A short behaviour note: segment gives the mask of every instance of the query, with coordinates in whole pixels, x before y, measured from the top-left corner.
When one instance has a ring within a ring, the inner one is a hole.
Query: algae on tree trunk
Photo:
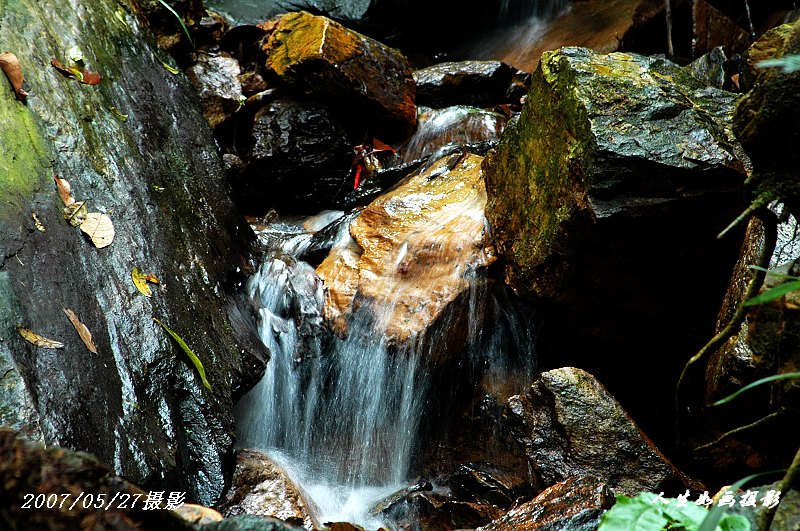
[[[209,504],[219,498],[231,460],[233,435],[232,394],[258,375],[243,375],[243,353],[223,310],[232,306],[235,272],[245,268],[251,231],[234,209],[210,132],[200,113],[193,88],[184,77],[172,75],[157,62],[146,30],[141,29],[128,3],[97,0],[0,0],[0,42],[21,60],[29,96],[25,106],[5,87],[0,93],[0,299],[0,365],[5,368],[2,382],[17,391],[0,408],[0,424],[28,425],[29,433],[52,443],[94,453],[130,479],[150,489],[187,491],[187,499]],[[55,174],[70,181],[75,196],[112,218],[117,232],[113,245],[99,250],[63,220],[62,205],[52,180]],[[214,393],[204,388],[191,364],[151,318],[155,314],[180,328],[205,366]],[[67,63],[69,49],[81,50],[86,68],[101,74],[101,83],[91,87],[63,77],[49,65],[52,57]],[[37,349],[15,334],[19,324],[66,343],[65,350],[54,353]],[[141,296],[131,280],[131,270],[139,266],[157,274],[163,283],[151,299]],[[91,330],[99,354],[89,354],[60,308],[71,308]],[[35,213],[47,231],[37,231],[30,213]],[[247,358],[247,366],[258,367],[257,358]]]

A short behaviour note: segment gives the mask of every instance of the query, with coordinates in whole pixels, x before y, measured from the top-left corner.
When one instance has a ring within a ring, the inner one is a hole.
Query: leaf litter
[[[153,316],[153,320],[157,323],[172,337],[191,360],[200,376],[203,385],[210,391],[211,387],[206,377],[205,371],[201,361],[197,356],[179,335],[172,330],[165,324]]]
[[[27,328],[21,326],[17,326],[16,329],[22,338],[34,345],[40,348],[55,349],[60,349],[64,347],[64,344],[58,341],[47,338],[38,334]]]
[[[93,342],[92,335],[84,323],[82,323],[73,310],[66,308],[61,309],[70,321],[88,350],[94,354],[98,354],[97,348]]]

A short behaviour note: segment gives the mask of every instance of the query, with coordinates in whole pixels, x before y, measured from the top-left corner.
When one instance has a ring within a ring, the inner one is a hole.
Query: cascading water
[[[271,250],[258,271],[248,282],[248,291],[258,312],[259,335],[273,354],[260,383],[243,398],[237,406],[239,446],[264,449],[278,462],[312,499],[318,521],[347,521],[374,528],[388,525],[368,513],[370,507],[384,497],[408,485],[420,441],[420,425],[431,419],[427,408],[435,368],[430,362],[445,348],[461,351],[461,366],[466,379],[496,379],[508,385],[508,352],[531,344],[529,331],[523,319],[509,317],[510,307],[496,302],[490,295],[484,273],[471,273],[471,287],[463,304],[468,306],[466,322],[444,324],[443,331],[460,325],[466,329],[464,346],[442,345],[447,340],[423,342],[417,336],[398,343],[388,340],[386,331],[394,314],[392,306],[407,301],[400,283],[391,287],[393,304],[364,303],[348,317],[346,336],[340,337],[324,332],[323,317],[324,291],[313,267],[301,260],[326,232],[337,250],[354,245],[348,231],[349,218],[338,219],[338,230],[313,231],[343,214],[330,212],[323,216],[293,223],[271,223],[261,235],[262,242],[269,242]],[[523,383],[530,383],[530,365],[514,370]],[[399,269],[407,249],[401,248],[393,259]],[[487,317],[494,324],[489,332],[481,328]],[[532,360],[529,351],[522,358]]]

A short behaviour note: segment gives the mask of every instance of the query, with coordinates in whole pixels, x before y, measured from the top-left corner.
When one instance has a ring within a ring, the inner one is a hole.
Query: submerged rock
[[[345,246],[335,248],[316,270],[326,288],[326,319],[335,330],[343,334],[347,327],[345,318],[359,307],[373,302],[376,307],[392,309],[387,313],[375,316],[389,341],[404,343],[411,338],[420,338],[430,331],[431,326],[448,314],[454,301],[466,294],[476,271],[486,267],[496,259],[485,229],[483,214],[485,194],[480,166],[483,158],[475,155],[454,154],[435,163],[426,171],[411,176],[403,184],[381,196],[364,209],[350,226],[351,241]]]
[[[219,508],[226,517],[245,514],[267,516],[291,522],[309,529],[316,527],[303,494],[287,475],[284,470],[265,454],[254,450],[243,449],[237,452],[237,462],[230,489]]]
[[[348,110],[348,117],[352,122],[360,124],[376,136],[388,141],[405,138],[416,125],[415,88],[410,66],[402,54],[374,40],[352,31],[329,19],[300,12],[279,16],[276,26],[263,46],[263,51],[267,54],[266,65],[267,70],[295,89],[305,92],[323,101]]]
[[[606,483],[617,493],[634,496],[643,491],[656,492],[682,488],[687,480],[653,444],[603,386],[591,375],[580,369],[562,368],[543,373],[526,394],[510,397],[506,414],[517,441],[523,446],[540,487],[549,486],[572,477],[594,476]]]
[[[480,528],[481,531],[592,531],[596,529],[601,515],[615,503],[615,498],[607,484],[590,475],[582,477],[572,477],[547,488],[533,499],[514,508],[500,518]]]

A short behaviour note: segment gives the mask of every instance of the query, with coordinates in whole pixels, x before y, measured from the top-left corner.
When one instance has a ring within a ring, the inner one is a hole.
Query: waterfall
[[[500,24],[505,25],[528,20],[532,18],[542,19],[543,18],[549,18],[563,11],[570,4],[569,0],[502,0],[500,7],[498,19]]]
[[[312,499],[319,521],[347,521],[374,528],[388,524],[368,515],[369,508],[386,496],[406,486],[412,477],[422,423],[430,421],[429,400],[434,359],[440,350],[454,347],[439,341],[425,343],[415,336],[399,344],[391,344],[384,333],[394,309],[365,302],[349,316],[346,335],[339,337],[327,332],[323,324],[324,290],[313,266],[302,260],[316,244],[341,249],[354,244],[349,235],[349,220],[355,217],[329,212],[314,218],[269,224],[259,236],[270,248],[258,271],[248,281],[247,290],[257,314],[259,335],[272,354],[261,381],[237,405],[238,446],[267,450]],[[511,382],[507,352],[532,343],[525,319],[514,313],[510,306],[491,297],[484,273],[476,273],[463,303],[468,307],[466,322],[442,323],[442,331],[461,326],[466,330],[461,365],[466,378]],[[514,369],[526,386],[531,381],[531,366],[522,370]],[[405,300],[400,286],[391,288],[396,304]],[[487,319],[494,324],[489,332],[482,327]],[[399,264],[403,257],[403,248],[394,259]],[[526,350],[523,360],[533,359]]]

